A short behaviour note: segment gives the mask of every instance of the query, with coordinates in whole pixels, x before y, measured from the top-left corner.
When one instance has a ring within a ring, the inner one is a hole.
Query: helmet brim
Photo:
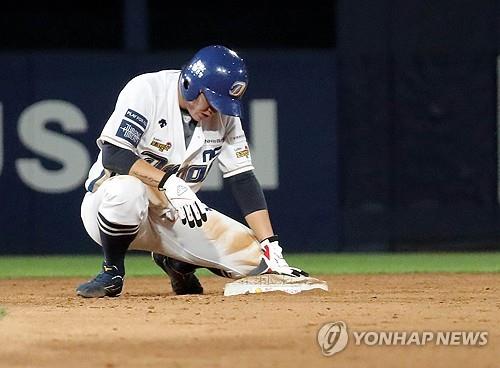
[[[212,107],[222,114],[231,116],[240,117],[242,112],[241,103],[240,99],[234,99],[230,97],[221,95],[207,88],[203,88],[204,95]]]

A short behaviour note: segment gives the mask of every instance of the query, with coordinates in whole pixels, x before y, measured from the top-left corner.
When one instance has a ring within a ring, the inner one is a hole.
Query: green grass
[[[483,253],[339,253],[317,254],[293,254],[285,255],[288,263],[304,269],[314,275],[341,274],[405,273],[424,272],[461,272],[465,273],[500,272],[500,252],[485,252]],[[102,256],[2,256],[0,260],[0,278],[39,277],[86,277],[94,275],[99,271],[102,260]],[[147,253],[135,252],[128,255],[126,259],[127,276],[146,276],[163,275],[163,271],[155,265]],[[199,275],[212,275],[206,270],[198,270]]]
[[[361,253],[349,253],[320,255],[312,254],[296,256],[292,255],[286,257],[289,263],[299,265],[310,272],[318,274],[356,274],[379,273],[448,272],[470,272],[474,273],[481,272],[500,272],[500,252],[487,252],[483,253]]]
[[[2,319],[6,314],[6,310],[4,308],[0,306],[0,319]]]

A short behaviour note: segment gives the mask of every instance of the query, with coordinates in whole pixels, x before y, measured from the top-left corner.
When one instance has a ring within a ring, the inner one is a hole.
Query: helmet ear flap
[[[190,85],[190,82],[188,78],[184,75],[182,79],[182,85],[185,90],[188,90]]]
[[[182,73],[181,76],[179,83],[180,85],[181,92],[183,96],[186,100],[190,101],[194,100],[197,96],[197,93],[195,93],[196,88],[195,87],[196,83],[197,82],[192,80],[191,76],[185,73]]]

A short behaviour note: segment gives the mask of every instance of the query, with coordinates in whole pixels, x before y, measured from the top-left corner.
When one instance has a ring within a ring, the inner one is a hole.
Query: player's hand
[[[273,273],[295,277],[299,277],[303,276],[308,277],[309,275],[308,273],[298,268],[289,266],[287,262],[284,258],[282,254],[282,249],[279,244],[278,235],[273,236],[264,240],[260,243],[263,254],[263,258],[266,263],[268,267],[267,273]]]
[[[165,196],[177,212],[183,224],[188,224],[192,229],[196,226],[201,227],[207,220],[206,207],[198,198],[185,181],[174,175],[171,175],[166,181],[163,186]]]

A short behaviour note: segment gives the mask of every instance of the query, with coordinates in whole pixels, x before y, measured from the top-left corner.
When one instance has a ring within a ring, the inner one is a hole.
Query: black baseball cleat
[[[153,261],[166,272],[170,279],[172,288],[176,295],[199,294],[203,294],[203,288],[195,274],[196,266],[156,253],[152,252]]]
[[[110,297],[116,297],[121,294],[123,286],[123,275],[120,274],[116,266],[108,266],[103,261],[103,271],[97,275],[94,279],[80,285],[76,290],[78,296],[89,298],[99,298],[107,296]]]

